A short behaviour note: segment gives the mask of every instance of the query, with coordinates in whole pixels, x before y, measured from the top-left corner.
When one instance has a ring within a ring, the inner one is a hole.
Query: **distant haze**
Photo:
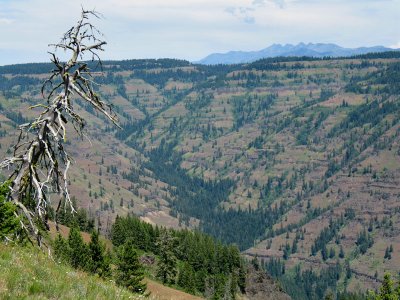
[[[245,63],[264,58],[284,56],[282,57],[297,56],[322,57],[343,57],[374,52],[378,52],[393,51],[393,49],[381,46],[368,47],[348,48],[341,47],[335,44],[327,44],[319,43],[315,44],[311,43],[306,44],[304,43],[300,43],[296,45],[289,44],[283,45],[279,44],[275,44],[259,51],[232,51],[225,53],[213,53],[202,59],[197,63],[206,64],[226,64]]]

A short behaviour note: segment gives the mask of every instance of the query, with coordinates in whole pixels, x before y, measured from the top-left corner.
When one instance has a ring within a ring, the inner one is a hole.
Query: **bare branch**
[[[72,159],[63,147],[67,137],[66,123],[70,121],[78,134],[83,137],[83,131],[86,121],[73,108],[73,95],[78,96],[119,127],[117,119],[110,106],[100,99],[93,88],[92,75],[87,63],[78,61],[87,53],[98,59],[101,64],[97,51],[102,51],[106,42],[97,37],[102,34],[88,21],[90,16],[99,17],[98,12],[82,10],[81,17],[75,26],[68,30],[58,44],[53,44],[56,50],[61,49],[71,53],[70,59],[63,64],[55,54],[51,53],[51,60],[55,67],[50,76],[43,84],[41,92],[43,97],[47,99],[47,105],[40,104],[33,106],[45,108],[33,122],[20,125],[20,134],[14,149],[13,156],[5,159],[0,163],[0,168],[12,169],[9,200],[16,204],[19,209],[17,214],[27,221],[22,226],[41,243],[40,233],[37,221],[47,225],[47,213],[50,202],[48,195],[55,193],[59,195],[65,204],[69,206],[70,210],[74,211],[68,188],[68,172]],[[45,96],[46,87],[50,89],[48,96]]]

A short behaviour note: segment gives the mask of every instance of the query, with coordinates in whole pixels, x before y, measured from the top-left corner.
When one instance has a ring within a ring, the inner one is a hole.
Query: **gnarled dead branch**
[[[65,33],[60,43],[53,45],[56,50],[61,49],[71,53],[71,58],[66,62],[61,62],[55,53],[51,53],[51,60],[55,67],[50,76],[42,86],[42,96],[47,99],[47,105],[40,104],[36,106],[45,108],[33,122],[20,125],[20,134],[12,155],[0,163],[0,168],[8,168],[12,171],[10,177],[11,182],[9,200],[17,205],[19,214],[24,221],[22,225],[41,243],[38,222],[47,225],[47,214],[50,203],[50,193],[56,193],[59,197],[59,201],[63,200],[69,208],[74,211],[68,189],[68,172],[72,159],[65,149],[64,144],[67,139],[67,131],[66,124],[70,121],[79,135],[83,135],[82,131],[85,125],[85,119],[75,111],[73,97],[79,98],[93,107],[117,126],[117,119],[110,106],[101,100],[93,88],[93,78],[88,63],[82,61],[86,54],[91,54],[92,61],[96,61],[101,65],[98,53],[106,43],[98,38],[103,35],[88,21],[90,16],[98,17],[97,12],[82,10],[81,17],[75,26]],[[47,90],[49,95],[44,96]]]

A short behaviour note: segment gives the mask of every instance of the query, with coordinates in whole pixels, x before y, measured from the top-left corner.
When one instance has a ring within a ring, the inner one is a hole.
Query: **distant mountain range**
[[[274,44],[266,48],[259,51],[232,51],[225,53],[215,53],[211,54],[195,63],[212,65],[213,64],[226,64],[245,63],[264,58],[284,56],[285,57],[291,56],[330,57],[343,57],[374,52],[399,51],[400,49],[394,49],[381,46],[368,47],[350,48],[346,48],[330,43],[300,43],[296,45],[288,44],[284,45],[278,44]]]

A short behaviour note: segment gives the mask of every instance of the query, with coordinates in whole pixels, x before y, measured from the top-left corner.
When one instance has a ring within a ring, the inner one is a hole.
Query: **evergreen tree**
[[[143,267],[139,261],[139,258],[134,246],[132,239],[128,239],[123,246],[120,247],[116,257],[118,258],[117,262],[116,283],[121,286],[125,287],[129,290],[135,293],[145,293],[147,286],[143,281],[144,277],[144,272]]]
[[[287,260],[289,258],[291,251],[290,246],[287,242],[283,249],[283,259]]]
[[[368,233],[367,233],[365,229],[358,235],[356,243],[361,254],[365,254],[367,252],[368,248],[372,247],[372,246],[374,242],[372,236]]]
[[[387,247],[385,251],[384,259],[391,259],[391,255],[389,247]]]
[[[75,197],[72,197],[71,202],[72,200],[72,205],[77,212],[75,213],[71,212],[71,210],[67,209],[61,209],[57,212],[56,217],[56,221],[61,224],[65,225],[69,227],[79,227],[80,231],[91,232],[94,228],[94,219],[89,218],[85,209],[81,208],[77,209],[77,201]],[[68,205],[65,201],[61,201],[60,207],[65,207]]]
[[[344,258],[345,256],[345,255],[344,251],[343,246],[340,246],[339,258]]]
[[[335,252],[334,248],[330,248],[329,253],[329,258],[331,258],[331,259],[335,257],[336,256],[336,252]]]
[[[174,252],[175,243],[175,239],[172,235],[170,231],[164,229],[160,234],[160,236],[157,242],[157,246],[160,259],[159,260],[157,268],[157,277],[161,279],[163,283],[172,284],[175,282],[176,273],[177,273],[176,267],[177,259]]]
[[[207,271],[208,270],[202,269],[195,273],[195,284],[196,290],[202,293],[206,292],[205,291],[206,285],[206,279],[208,274]]]
[[[380,289],[380,293],[381,299],[388,300],[397,299],[399,298],[395,291],[394,287],[394,283],[392,279],[391,280],[391,275],[387,273],[387,274],[384,275],[384,279],[382,285]]]
[[[55,238],[53,248],[55,257],[61,262],[69,262],[70,250],[68,242],[59,234],[58,234],[56,240]]]
[[[291,249],[291,251],[293,254],[297,252],[297,247],[298,249],[297,245],[298,241],[296,237],[293,241]]]
[[[214,288],[214,292],[211,298],[211,299],[215,300],[224,299],[231,299],[230,296],[229,290],[230,284],[228,279],[226,275],[221,273],[217,274],[213,276],[214,282],[213,280]]]
[[[326,245],[323,245],[322,249],[321,250],[322,259],[325,261],[326,259],[327,261],[328,255],[328,251],[326,247]]]
[[[379,294],[374,293],[376,292],[370,291],[368,296],[368,300],[399,300],[400,298],[400,285],[396,288],[394,288],[394,283],[389,273],[384,274],[384,279],[381,287],[380,288]]]
[[[180,269],[179,272],[177,284],[183,288],[189,293],[194,293],[196,289],[196,283],[193,269],[188,263],[184,263]]]
[[[109,261],[105,253],[105,246],[101,243],[99,239],[99,235],[97,231],[92,231],[91,238],[89,245],[89,254],[90,260],[88,268],[90,272],[95,273],[102,277],[106,277],[110,275],[110,268]]]
[[[238,271],[238,286],[241,292],[244,293],[245,293],[246,284],[246,280],[247,272],[245,264],[243,260],[241,260],[240,265],[240,267]]]
[[[123,245],[125,241],[127,229],[125,228],[124,223],[127,223],[129,216],[125,219],[126,218],[122,218],[117,215],[114,224],[112,225],[111,234],[111,238],[113,245],[118,246]]]
[[[84,242],[81,235],[79,230],[77,228],[73,227],[69,232],[68,243],[70,249],[69,254],[69,261],[72,267],[76,268],[85,269],[87,268],[88,257],[89,258],[87,245]]]
[[[20,224],[18,219],[15,215],[16,210],[16,206],[12,203],[6,201],[6,196],[9,190],[8,188],[9,184],[7,182],[0,185],[0,238],[1,240],[14,238],[14,235],[18,232],[20,228]]]

